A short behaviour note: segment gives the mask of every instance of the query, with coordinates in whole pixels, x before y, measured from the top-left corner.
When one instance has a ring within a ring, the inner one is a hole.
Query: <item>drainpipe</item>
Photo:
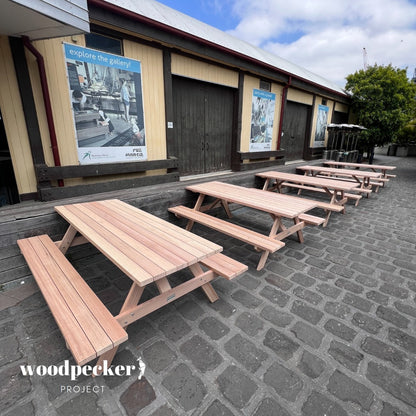
[[[41,84],[43,98],[46,114],[50,138],[51,145],[53,156],[55,166],[61,166],[56,134],[54,123],[51,103],[45,68],[43,56],[40,53],[32,44],[27,36],[22,36],[23,43],[26,48],[34,55],[37,61]],[[64,183],[62,179],[58,179],[58,186],[63,187]]]
[[[288,88],[291,86],[292,80],[292,76],[289,76],[289,78],[288,82],[284,85],[282,93],[282,97],[280,115],[279,125],[279,129],[277,141],[277,150],[280,150],[281,138],[282,134],[283,120],[284,113],[286,101]]]

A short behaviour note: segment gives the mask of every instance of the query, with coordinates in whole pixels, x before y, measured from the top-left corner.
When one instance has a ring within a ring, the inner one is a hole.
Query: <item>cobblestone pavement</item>
[[[136,370],[130,376],[80,377],[76,382],[62,376],[23,375],[19,365],[62,365],[66,359],[73,362],[43,299],[39,292],[0,313],[0,414],[5,415],[127,415],[154,416],[183,415],[226,416],[230,415],[333,416],[353,415],[412,416],[416,414],[416,249],[416,158],[394,158],[398,175],[379,193],[361,201],[358,207],[349,204],[345,215],[333,214],[327,228],[306,227],[304,245],[289,237],[285,247],[271,256],[263,271],[254,270],[260,255],[249,246],[197,226],[195,231],[223,245],[226,254],[249,264],[249,271],[232,281],[218,279],[214,285],[221,299],[212,304],[197,290],[128,327],[129,339],[118,352],[115,361],[117,365],[137,365],[139,357],[146,365],[144,376],[139,381]],[[117,313],[130,281],[93,249],[77,248],[70,252],[72,262],[112,312]],[[249,225],[255,221],[257,230],[266,231],[270,226],[270,218],[240,207],[234,211],[234,220]],[[173,279],[180,281],[185,276],[179,273]]]

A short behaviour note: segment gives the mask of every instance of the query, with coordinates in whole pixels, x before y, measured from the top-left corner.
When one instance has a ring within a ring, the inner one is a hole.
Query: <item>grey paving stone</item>
[[[305,323],[300,321],[298,321],[292,326],[291,330],[295,335],[298,339],[304,342],[310,346],[316,349],[320,347],[324,334],[316,328]]]
[[[309,377],[313,379],[317,378],[322,374],[326,367],[324,360],[323,360],[307,351],[304,351],[297,367],[305,374]]]
[[[263,341],[263,344],[273,350],[277,355],[286,360],[290,359],[293,355],[296,350],[301,346],[281,332],[271,328],[267,332]]]
[[[297,283],[305,287],[310,287],[314,285],[316,281],[316,280],[305,274],[301,273],[295,273],[291,278],[292,281]]]
[[[37,362],[46,365],[51,365],[56,364],[66,359],[70,359],[73,363],[73,359],[69,351],[66,347],[65,341],[60,331],[56,331],[37,341],[34,345],[34,349],[36,357]]]
[[[357,335],[357,331],[338,321],[334,319],[330,319],[325,323],[324,328],[331,333],[341,338],[346,341],[352,341],[355,337]]]
[[[35,416],[35,410],[34,406],[32,402],[31,402],[17,406],[13,409],[13,408],[8,412],[3,415],[8,416]]]
[[[282,277],[286,277],[290,276],[293,272],[294,271],[280,262],[273,262],[267,266],[267,270],[277,275]]]
[[[163,341],[158,341],[143,350],[143,359],[147,367],[148,365],[155,373],[159,373],[171,365],[177,359],[177,354]]]
[[[56,409],[58,415],[63,416],[72,416],[75,414],[87,414],[93,416],[100,416],[104,415],[102,410],[98,404],[98,397],[94,394],[82,394],[65,403],[61,406]],[[127,412],[128,416],[134,415],[132,413]]]
[[[396,326],[400,328],[407,328],[410,323],[410,320],[397,312],[397,311],[393,310],[393,309],[382,306],[379,306],[376,311],[376,314],[379,318],[391,323]]]
[[[291,416],[289,412],[285,409],[277,402],[274,400],[270,398],[264,398],[260,403],[253,415],[254,416]]]
[[[285,327],[291,323],[294,318],[293,315],[276,309],[275,307],[266,305],[262,310],[260,314],[263,318],[269,321],[274,325],[280,327]]]
[[[253,337],[257,335],[259,331],[263,330],[263,321],[253,314],[246,312],[244,312],[236,318],[235,324],[241,329],[248,335]]]
[[[204,373],[212,370],[222,363],[223,359],[214,346],[210,344],[198,335],[196,335],[181,345],[180,350],[192,363],[197,369]]]
[[[372,334],[378,334],[384,325],[379,321],[371,317],[360,312],[356,312],[353,316],[352,321],[353,324],[359,327]]]
[[[351,371],[356,372],[360,363],[364,359],[364,355],[358,351],[351,347],[335,340],[330,342],[330,347],[328,353],[338,362],[345,367]]]
[[[297,286],[299,287],[294,288],[293,293],[296,296],[314,305],[318,305],[323,299],[320,295],[313,291],[306,289],[303,287]]]
[[[264,382],[270,386],[281,396],[290,402],[294,402],[303,388],[303,382],[299,376],[294,372],[276,362],[268,369],[264,375]]]
[[[247,288],[247,289],[252,290],[256,289],[260,284],[260,283],[259,279],[256,278],[251,276],[249,273],[245,273],[245,274],[239,276],[238,283],[242,285]]]
[[[364,312],[368,312],[371,310],[373,303],[361,297],[355,295],[351,293],[347,293],[343,298],[343,302],[358,309],[359,309]]]
[[[163,386],[169,391],[183,409],[187,411],[197,408],[201,403],[207,393],[206,388],[200,378],[196,377],[183,362],[173,369],[172,369],[162,382]]]
[[[327,269],[330,264],[331,266],[331,262],[322,258],[315,257],[311,257],[307,260],[307,264],[323,270]]]
[[[23,398],[31,391],[32,387],[30,377],[22,375],[20,368],[20,366],[11,366],[13,367],[8,367],[0,372],[0,409],[6,410],[13,405],[18,401]],[[26,363],[20,363],[20,365],[26,365]]]
[[[386,295],[374,290],[366,292],[366,296],[368,299],[377,303],[385,306],[388,305],[389,301],[389,296]]]
[[[214,317],[210,316],[205,318],[200,322],[199,327],[201,329],[213,340],[219,340],[229,332],[230,328]]]
[[[169,339],[173,341],[178,341],[190,332],[191,328],[181,316],[174,314],[175,315],[170,315],[167,319],[163,320],[159,326],[159,328],[165,335]]]
[[[241,289],[236,291],[231,295],[231,298],[240,303],[244,306],[248,308],[253,309],[259,306],[262,302],[262,301],[250,293]]]
[[[249,371],[254,373],[261,366],[262,362],[266,360],[268,356],[264,351],[260,349],[252,342],[244,338],[239,334],[237,334],[227,342],[224,346],[225,350],[235,359],[240,363]]]
[[[405,314],[414,317],[412,318],[416,318],[416,307],[414,307],[399,301],[395,301],[394,305],[398,311]]]
[[[295,299],[292,306],[291,311],[302,318],[313,324],[317,324],[322,318],[323,317],[323,313],[319,310],[315,308],[309,306],[303,302],[296,300]]]
[[[290,289],[293,285],[293,283],[286,279],[282,277],[276,275],[272,275],[270,274],[265,277],[266,282],[267,282],[272,285],[277,287],[282,290],[286,291]]]
[[[216,302],[207,304],[212,308],[212,309],[219,313],[222,317],[227,318],[231,317],[236,311],[236,307],[232,305],[227,302],[221,298],[216,301]]]
[[[260,295],[262,296],[271,302],[280,306],[281,307],[285,307],[288,302],[290,298],[290,296],[284,292],[275,288],[270,286],[266,286],[261,290]]]
[[[18,360],[23,357],[22,351],[21,353],[20,348],[19,342],[17,336],[11,335],[2,339],[0,337],[0,367]]]
[[[118,352],[115,357],[112,364],[115,366],[122,365],[122,366],[133,365],[138,369],[138,363],[136,359],[133,355],[129,350],[124,349]],[[109,375],[104,377],[105,382],[110,389],[113,389],[117,387],[129,378],[129,375],[117,376],[111,376]],[[88,382],[91,378],[84,377]],[[81,380],[83,379],[78,379]]]
[[[369,362],[367,369],[367,378],[372,382],[396,398],[413,407],[416,408],[416,383],[414,379],[410,379],[389,368],[374,362]]]
[[[154,389],[144,376],[141,380],[137,380],[130,385],[123,393],[120,398],[120,403],[124,408],[128,416],[134,416],[143,409],[149,405],[156,399],[156,395]]]
[[[150,415],[151,416],[176,416],[176,414],[173,409],[166,405],[159,408]]]
[[[233,414],[230,409],[223,404],[218,400],[215,400],[203,414],[203,416],[233,416]]]
[[[372,391],[363,384],[356,381],[337,370],[331,375],[327,387],[328,391],[342,401],[355,403],[363,410],[369,411],[374,401],[374,395]]]
[[[128,331],[129,341],[134,347],[139,348],[145,343],[151,339],[157,336],[157,330],[151,326],[146,318],[143,318],[139,320],[128,326]],[[171,331],[174,333],[175,331],[175,315],[169,315],[172,317],[173,327]],[[160,325],[160,329],[164,330],[167,326],[166,321]]]
[[[339,287],[354,293],[359,294],[363,292],[364,288],[360,285],[357,284],[350,280],[339,278],[341,279],[337,279],[335,283],[337,287]]]
[[[372,337],[368,337],[364,339],[361,345],[361,349],[365,352],[374,356],[382,360],[389,362],[399,369],[405,369],[407,365],[408,361],[406,354],[396,348],[379,340]]]
[[[410,416],[409,414],[402,411],[396,407],[388,403],[383,403],[383,406],[380,416]]]
[[[373,288],[378,286],[378,282],[379,283],[377,279],[366,275],[359,275],[354,279],[359,283],[365,285],[365,286]]]
[[[217,379],[219,389],[226,399],[230,401],[236,408],[241,409],[245,407],[257,390],[257,384],[240,369],[235,366],[229,366],[224,371]]]
[[[336,299],[342,291],[341,290],[341,289],[335,287],[329,284],[325,283],[321,283],[320,285],[319,283],[316,287],[321,293],[334,299]]]
[[[177,306],[177,310],[182,314],[182,316],[191,321],[195,320],[204,315],[204,310],[195,302],[191,300],[187,300],[176,306]]]
[[[392,342],[399,346],[403,349],[412,354],[416,354],[416,338],[399,329],[395,328],[388,328],[388,339]]]
[[[347,318],[351,311],[350,307],[342,303],[330,301],[325,304],[324,308],[325,312],[326,312],[339,318],[343,319]]]

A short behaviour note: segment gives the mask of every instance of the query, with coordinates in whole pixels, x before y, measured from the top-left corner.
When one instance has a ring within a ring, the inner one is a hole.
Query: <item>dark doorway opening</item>
[[[4,126],[3,118],[0,111],[0,207],[2,206],[14,204],[20,202],[18,191],[11,158],[8,143]]]
[[[193,175],[227,170],[231,170],[231,159],[234,113],[235,89],[181,77],[173,77],[174,126],[175,138],[178,151],[180,175]]]

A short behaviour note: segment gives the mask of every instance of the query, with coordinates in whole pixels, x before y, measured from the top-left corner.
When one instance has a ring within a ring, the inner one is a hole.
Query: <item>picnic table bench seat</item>
[[[17,243],[42,293],[74,359],[78,365],[82,365],[110,350],[127,340],[127,333],[74,268],[52,240],[46,235],[32,237],[18,240]]]
[[[217,253],[204,259],[199,262],[218,275],[228,280],[234,279],[236,277],[248,270],[248,266],[229,257],[221,253]]]
[[[282,185],[295,188],[301,190],[306,190],[324,193],[327,193],[324,189],[311,186],[292,183],[287,182],[283,182]],[[324,203],[320,203],[320,207],[327,210],[338,212],[340,212],[344,210],[343,206],[334,204]],[[355,201],[355,206],[357,206],[359,201],[362,199],[362,195],[344,192],[344,198],[351,199]],[[365,189],[364,190],[357,188],[360,192],[365,193],[371,193],[371,190]]]
[[[273,253],[286,245],[282,242],[235,224],[229,222],[219,218],[215,217],[185,206],[176,206],[168,209],[170,213],[174,213],[178,217],[183,217],[193,222],[199,223],[220,232],[250,244],[257,248]],[[188,222],[187,229],[190,226]]]

